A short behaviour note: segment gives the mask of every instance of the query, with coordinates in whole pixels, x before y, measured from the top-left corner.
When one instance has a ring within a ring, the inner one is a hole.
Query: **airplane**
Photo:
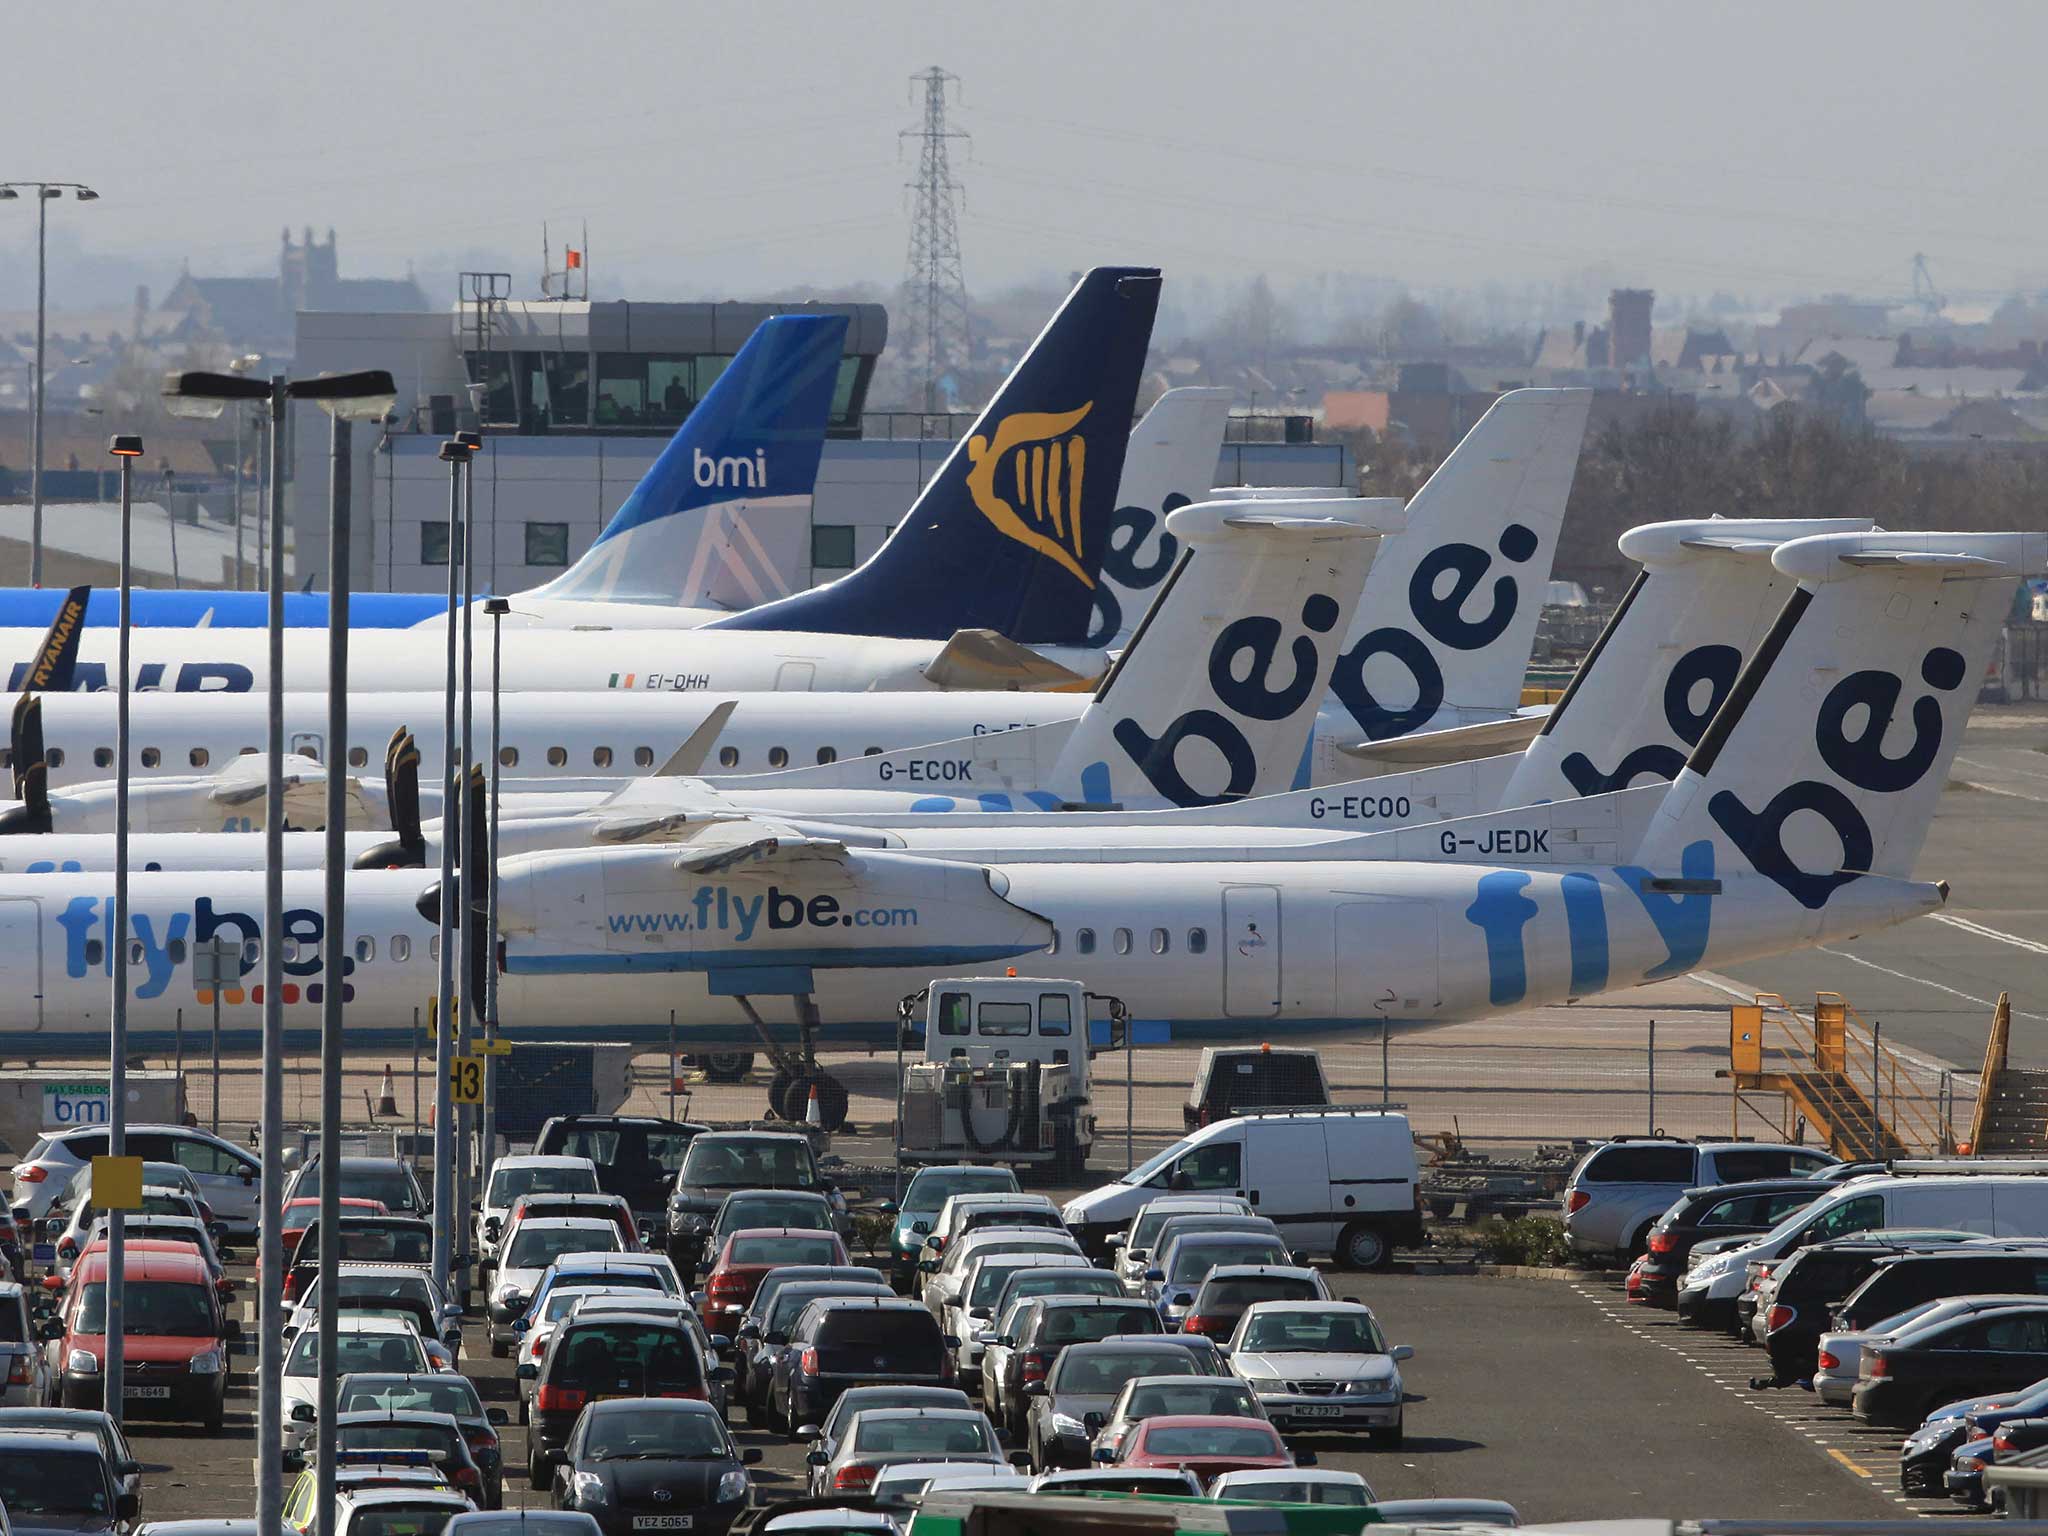
[[[505,689],[671,691],[919,690],[940,687],[1009,687],[1081,682],[1100,671],[1101,654],[1086,644],[1160,282],[1157,269],[1107,267],[1086,273],[882,547],[863,566],[834,582],[693,628],[511,629],[503,635]],[[137,690],[247,692],[266,682],[268,643],[253,629],[157,627],[133,632],[131,656]],[[367,629],[351,638],[351,692],[438,690],[446,684],[443,653],[410,633]],[[285,687],[294,691],[326,688],[325,630],[305,627],[287,633]],[[104,628],[86,628],[74,686],[104,689],[116,637]],[[42,628],[0,628],[0,657],[16,691],[45,638]],[[488,686],[488,655],[477,659],[478,687]],[[1200,484],[1213,477],[1213,459],[1199,468]]]
[[[1162,1022],[1176,1039],[1344,1035],[1381,1019],[1437,1022],[1499,1015],[1870,932],[1940,908],[1949,888],[1913,878],[1913,867],[1976,694],[1974,685],[2019,576],[2048,562],[2048,534],[1860,533],[1797,538],[1771,556],[1794,588],[1673,783],[1611,792],[1659,799],[1640,842],[1623,852],[1506,859],[1420,846],[1400,859],[1291,861],[1264,857],[1254,836],[1238,858],[1214,862],[956,862],[855,845],[764,820],[712,820],[683,845],[549,851],[505,858],[499,869],[500,1030],[515,1038],[666,1039],[670,1012],[690,1047],[757,1043],[758,1001],[789,997],[804,1043],[876,1044],[895,1038],[896,1003],[935,974],[996,962],[1131,999],[1133,1017]],[[0,1015],[0,1048],[17,1053],[105,1030],[108,877],[91,872],[0,878],[0,976],[17,1002]],[[229,932],[251,965],[260,934],[261,872],[138,874],[133,881],[131,1038],[140,1051],[168,1041],[189,984],[179,977],[186,946]],[[354,1045],[409,1039],[414,1011],[433,990],[438,889],[415,871],[354,871],[348,883],[347,1029]],[[320,1000],[321,885],[313,870],[286,873],[286,1005]],[[240,986],[224,993],[229,1049],[257,1044],[260,1001]],[[302,1039],[318,1028],[318,1008],[286,1009],[287,1032]]]

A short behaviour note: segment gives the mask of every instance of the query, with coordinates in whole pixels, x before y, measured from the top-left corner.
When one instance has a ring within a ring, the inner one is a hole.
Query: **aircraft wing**
[[[846,844],[840,840],[808,836],[788,830],[769,830],[774,824],[746,821],[728,821],[706,828],[674,861],[673,868],[686,873],[705,874],[728,871],[740,865],[797,864],[845,865],[848,852]]]

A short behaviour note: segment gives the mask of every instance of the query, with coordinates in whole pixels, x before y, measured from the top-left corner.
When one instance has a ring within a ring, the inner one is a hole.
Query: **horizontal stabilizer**
[[[939,689],[969,691],[1044,691],[1091,688],[1095,682],[990,629],[968,629],[955,632],[924,671],[926,680]]]
[[[1546,714],[1529,714],[1380,741],[1366,741],[1337,747],[1354,770],[1361,765],[1383,765],[1382,771],[1466,761],[1522,749],[1541,732]]]

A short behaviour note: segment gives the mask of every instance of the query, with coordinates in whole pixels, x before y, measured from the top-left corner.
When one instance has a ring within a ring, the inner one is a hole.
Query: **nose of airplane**
[[[25,804],[15,803],[0,810],[0,836],[31,834],[44,829],[37,827],[30,807]]]
[[[415,908],[425,920],[438,925],[441,919],[442,884],[437,880],[426,887],[415,903]]]
[[[425,861],[425,844],[410,847],[401,839],[392,839],[369,848],[355,859],[353,867],[359,870],[376,870],[421,867]]]

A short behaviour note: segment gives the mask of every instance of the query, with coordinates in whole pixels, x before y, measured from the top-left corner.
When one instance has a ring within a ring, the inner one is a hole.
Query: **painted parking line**
[[[1874,1478],[1876,1474],[1869,1469],[1850,1459],[1848,1455],[1838,1448],[1828,1447],[1828,1455],[1857,1475],[1866,1478]],[[1817,1438],[1815,1443],[1821,1443]]]

